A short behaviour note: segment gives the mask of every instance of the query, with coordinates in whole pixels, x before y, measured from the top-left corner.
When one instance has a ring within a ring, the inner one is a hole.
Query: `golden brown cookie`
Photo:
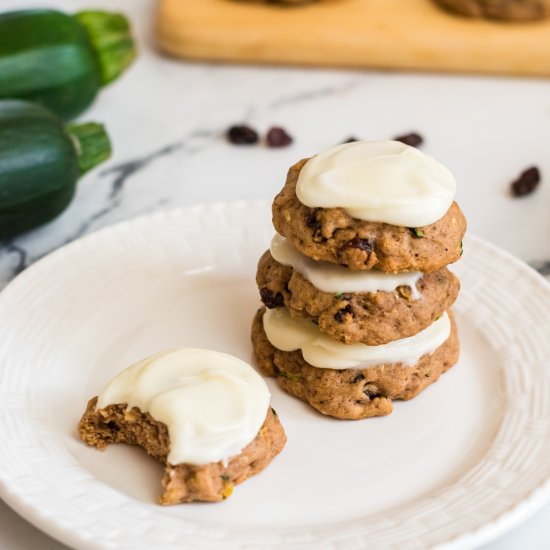
[[[318,289],[299,273],[289,266],[284,266],[275,260],[267,250],[259,261],[256,279],[262,301],[268,308],[286,306],[292,317],[299,319],[307,319],[315,321],[321,331],[341,342],[349,344],[360,342],[369,345],[377,345],[414,335],[427,327],[455,302],[460,288],[460,283],[457,277],[445,268],[424,275],[416,284],[417,291],[422,295],[419,299],[413,299],[411,288],[403,285],[393,292],[357,293],[327,293]]]
[[[290,168],[285,185],[272,204],[273,223],[277,232],[287,238],[295,248],[310,258],[336,263],[354,270],[364,270],[377,269],[387,272],[418,271],[426,272],[435,271],[459,259],[462,252],[462,241],[466,228],[466,220],[455,201],[444,217],[432,224],[421,228],[410,228],[360,220],[352,217],[341,208],[311,208],[301,203],[296,196],[296,183],[301,169],[308,159],[303,159]]]
[[[446,9],[455,13],[470,17],[485,18],[512,21],[525,21],[543,19],[550,15],[550,0],[436,0],[437,3]]]
[[[439,376],[453,366],[458,361],[459,347],[456,325],[451,312],[449,312],[452,326],[450,337],[431,354],[424,354],[416,365],[388,364],[370,367],[338,370],[313,367],[305,361],[300,350],[287,352],[276,349],[268,340],[263,327],[262,317],[265,309],[261,308],[257,313],[253,321],[252,340],[256,360],[262,372],[267,376],[275,377],[279,385],[290,394],[308,403],[322,413],[341,419],[359,419],[369,417],[386,415],[392,413],[392,400],[398,399],[405,400],[413,398],[428,386],[438,380]]]
[[[137,407],[127,411],[126,404],[110,405],[103,409],[96,409],[97,396],[89,401],[86,410],[78,426],[79,437],[85,442],[102,450],[110,443],[125,443],[142,447],[146,452],[166,466],[162,483],[164,490],[159,503],[167,505],[195,501],[220,501],[230,496],[234,486],[263,470],[283,448],[286,442],[285,432],[274,410],[270,408],[266,418],[256,437],[237,455],[230,458],[225,465],[223,461],[203,465],[181,464],[173,465],[166,462],[170,447],[170,439],[166,425],[153,419],[148,413],[142,413]]]

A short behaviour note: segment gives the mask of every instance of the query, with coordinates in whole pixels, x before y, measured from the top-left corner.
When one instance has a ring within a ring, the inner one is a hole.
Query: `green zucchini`
[[[51,110],[66,120],[76,117],[92,103],[101,87],[118,77],[135,58],[135,48],[127,18],[120,14],[98,11],[83,11],[72,16],[55,10],[23,10],[0,14],[0,98],[11,98],[24,99],[39,103]]]
[[[67,126],[54,114],[39,105],[19,100],[0,100],[0,239],[9,238],[39,226],[53,219],[63,211],[72,199],[77,181],[82,174],[108,158],[111,152],[110,140],[102,125],[94,123],[73,124]]]

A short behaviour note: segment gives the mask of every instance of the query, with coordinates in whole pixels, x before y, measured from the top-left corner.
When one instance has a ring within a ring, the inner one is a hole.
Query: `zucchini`
[[[76,117],[92,103],[101,87],[118,77],[135,58],[135,48],[127,18],[120,14],[98,11],[86,11],[77,13],[73,16],[55,10],[23,10],[0,14],[0,98],[15,98],[29,100],[43,105],[66,120]]]
[[[73,124],[67,126],[55,115],[41,106],[20,100],[0,100],[0,239],[9,238],[50,221],[62,212],[72,199],[77,181],[82,174],[108,158],[111,152],[110,140],[102,125],[94,123]]]

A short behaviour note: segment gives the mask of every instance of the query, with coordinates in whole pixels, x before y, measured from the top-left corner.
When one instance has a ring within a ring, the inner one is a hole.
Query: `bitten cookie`
[[[89,401],[86,411],[78,425],[79,437],[87,443],[102,450],[110,443],[123,443],[140,446],[151,456],[166,465],[162,485],[164,490],[159,503],[166,505],[196,501],[217,502],[229,497],[235,485],[239,484],[262,471],[284,447],[286,440],[284,431],[274,410],[270,408],[263,424],[255,438],[237,455],[230,458],[226,463],[219,461],[204,465],[183,464],[171,465],[167,459],[170,448],[170,438],[166,425],[153,419],[149,413],[143,413],[136,407],[128,409],[126,404],[109,405],[102,409],[97,409],[97,396]]]
[[[418,271],[426,272],[435,271],[459,259],[462,252],[462,241],[466,228],[466,221],[458,205],[454,201],[443,217],[430,225],[413,228],[361,220],[353,217],[342,208],[313,208],[301,203],[296,194],[296,186],[300,172],[309,159],[303,159],[290,168],[285,185],[274,201],[272,209],[274,227],[278,233],[287,238],[295,248],[310,258],[327,261],[345,266],[352,270],[369,270],[374,268],[387,272]]]
[[[390,292],[354,292],[332,293],[324,292],[315,287],[309,280],[290,266],[282,265],[273,258],[270,251],[266,251],[259,262],[256,278],[262,301],[267,308],[286,306],[291,316],[298,319],[310,319],[317,323],[321,331],[341,342],[349,344],[360,342],[370,345],[377,345],[414,335],[428,326],[454,303],[460,288],[459,279],[446,268],[430,273],[424,274],[417,281],[415,287],[420,296],[415,296],[410,286],[400,286]]]
[[[100,395],[91,399],[78,425],[79,437],[88,444],[103,450],[109,443],[125,443],[142,447],[147,453],[166,465],[162,484],[165,490],[160,498],[160,504],[172,504],[195,501],[220,501],[230,496],[235,485],[262,471],[283,448],[286,441],[285,433],[277,416],[269,404],[270,394],[264,380],[249,365],[234,357],[222,353],[191,348],[185,348],[164,352],[145,359],[127,368],[112,379]]]
[[[512,21],[525,21],[542,19],[550,16],[550,1],[546,0],[434,0],[440,5],[449,11],[470,17],[485,18]]]
[[[423,354],[414,365],[406,365],[402,363],[384,364],[365,367],[341,369],[321,368],[313,366],[304,359],[302,350],[282,351],[271,344],[264,329],[263,320],[265,309],[260,309],[254,318],[252,330],[252,340],[256,361],[265,375],[275,377],[279,385],[290,394],[308,403],[323,414],[342,419],[359,419],[369,417],[386,415],[392,413],[392,400],[398,399],[407,400],[413,398],[428,386],[438,380],[439,376],[458,362],[459,346],[456,328],[452,314],[449,313],[451,328],[449,337],[431,353]]]

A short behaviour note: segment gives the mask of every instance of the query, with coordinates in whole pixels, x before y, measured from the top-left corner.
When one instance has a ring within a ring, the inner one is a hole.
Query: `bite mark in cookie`
[[[285,441],[284,431],[269,407],[270,394],[264,381],[249,365],[238,359],[222,353],[190,348],[185,348],[157,354],[131,366],[114,377],[100,395],[90,401],[78,427],[80,437],[89,444],[101,448],[112,442],[123,442],[141,446],[151,455],[166,464],[165,491],[160,501],[165,504],[195,500],[221,500],[229,495],[220,490],[219,479],[210,477],[215,473],[225,476],[233,483],[238,483],[264,468],[282,448]]]

